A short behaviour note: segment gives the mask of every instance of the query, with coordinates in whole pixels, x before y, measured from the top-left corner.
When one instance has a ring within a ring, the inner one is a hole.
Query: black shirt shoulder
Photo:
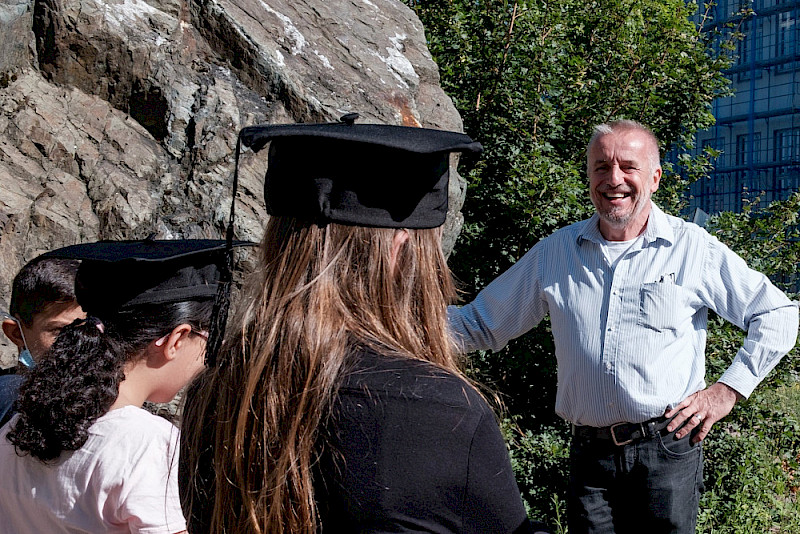
[[[513,532],[527,519],[504,443],[494,414],[480,394],[462,378],[427,362],[363,350],[355,354],[344,377],[331,413],[321,435],[322,453],[315,484],[323,531],[460,533],[465,532]]]
[[[401,356],[381,355],[367,349],[363,349],[353,354],[339,388],[339,397],[358,396],[380,396],[393,402],[403,402],[410,403],[416,400],[439,404],[455,409],[476,410],[476,415],[492,412],[485,401],[473,386],[460,377],[429,362]]]

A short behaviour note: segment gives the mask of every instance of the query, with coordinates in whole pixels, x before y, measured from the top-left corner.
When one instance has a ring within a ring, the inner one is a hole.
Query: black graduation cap
[[[75,283],[77,301],[88,315],[104,318],[129,307],[146,304],[161,304],[196,299],[213,299],[217,294],[221,273],[226,267],[226,241],[205,239],[179,240],[163,240],[147,239],[135,241],[102,241],[69,246],[49,252],[42,256],[76,259],[81,260]],[[236,241],[232,246],[251,245],[255,243]]]
[[[431,228],[441,226],[445,221],[448,205],[449,158],[450,152],[482,152],[482,146],[463,133],[430,129],[379,124],[354,124],[357,114],[348,114],[339,123],[264,125],[246,127],[239,134],[240,143],[256,152],[270,144],[264,192],[268,214],[303,218],[322,224],[333,222],[354,225],[396,228]]]
[[[379,124],[354,124],[359,114],[352,113],[342,116],[339,123],[264,125],[245,127],[240,131],[236,145],[231,208],[226,233],[226,264],[215,303],[215,315],[206,352],[207,364],[215,365],[226,327],[233,262],[232,249],[238,181],[238,163],[242,145],[258,152],[270,143],[267,175],[265,179],[265,202],[269,214],[306,218],[320,224],[331,222],[356,225],[397,228],[433,228],[444,224],[448,203],[449,157],[450,152],[482,152],[482,146],[463,133]]]

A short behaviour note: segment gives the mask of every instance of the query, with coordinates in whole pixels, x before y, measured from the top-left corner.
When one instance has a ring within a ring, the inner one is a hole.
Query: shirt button
[[[609,362],[608,361],[605,365],[605,366],[607,370],[611,370],[612,366],[613,365]]]
[[[614,329],[613,326],[612,327],[608,327],[608,330],[609,332],[613,332]]]

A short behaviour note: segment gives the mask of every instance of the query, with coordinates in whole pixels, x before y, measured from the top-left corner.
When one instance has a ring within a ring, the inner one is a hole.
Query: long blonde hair
[[[428,361],[461,376],[460,366],[448,333],[445,305],[455,300],[455,288],[441,249],[441,229],[408,230],[410,236],[392,261],[392,248],[396,230],[328,224],[324,227],[287,217],[270,218],[260,252],[259,270],[251,275],[242,294],[239,307],[222,348],[219,367],[209,369],[196,381],[187,401],[182,432],[184,475],[188,474],[188,491],[184,491],[184,508],[190,521],[202,506],[210,532],[248,533],[316,533],[318,523],[311,470],[319,452],[318,433],[331,405],[348,358],[354,347],[363,346]],[[193,500],[199,473],[213,469],[212,492],[203,504]]]

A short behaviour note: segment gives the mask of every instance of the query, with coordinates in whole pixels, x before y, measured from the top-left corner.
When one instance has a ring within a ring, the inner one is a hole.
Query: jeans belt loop
[[[643,430],[645,431],[645,435],[649,438],[654,438],[658,435],[658,431],[656,429],[656,422],[651,420],[645,426],[643,423]]]

